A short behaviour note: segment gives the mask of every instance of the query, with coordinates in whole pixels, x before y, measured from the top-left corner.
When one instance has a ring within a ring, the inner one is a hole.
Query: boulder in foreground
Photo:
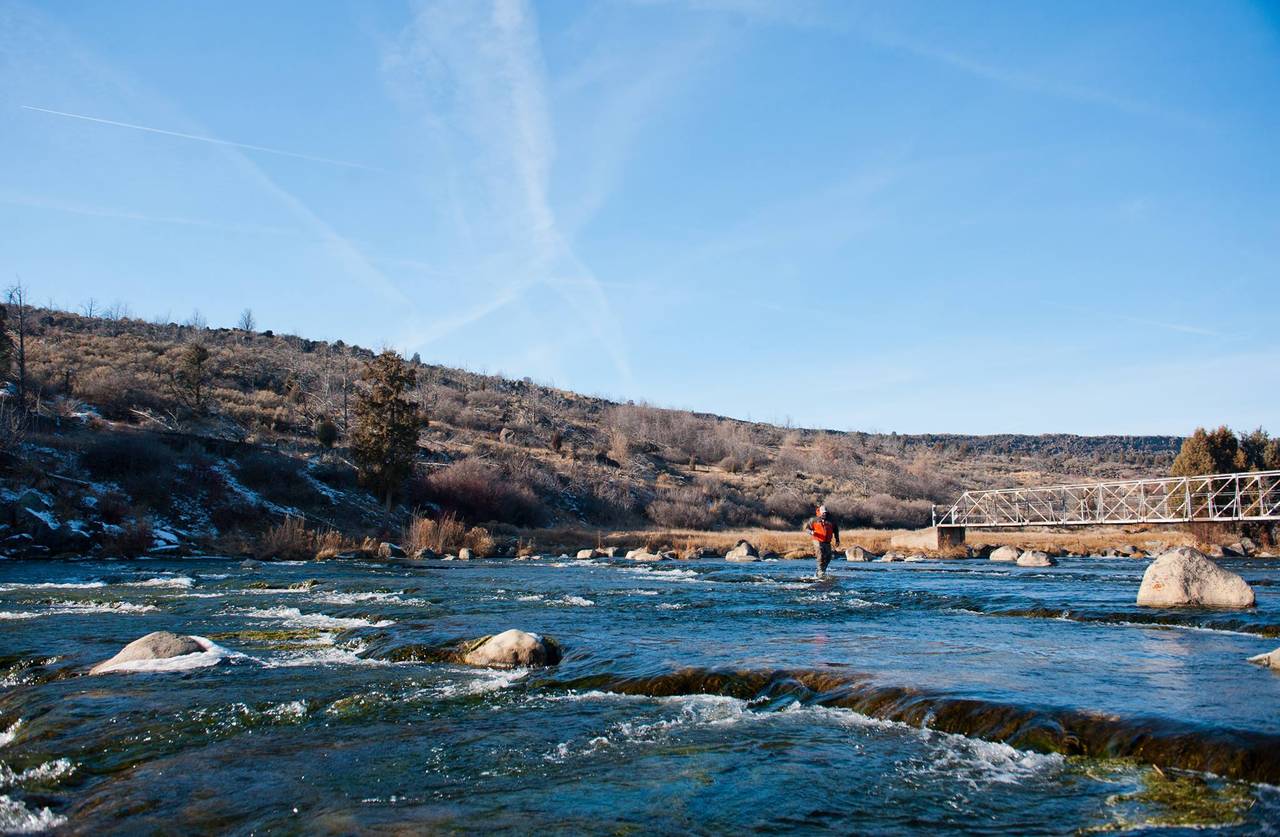
[[[1056,560],[1043,551],[1030,550],[1020,554],[1016,560],[1016,565],[1022,567],[1044,567],[1053,566],[1057,564]]]
[[[752,544],[745,540],[740,540],[725,556],[725,561],[736,562],[749,562],[759,560],[759,552]]]
[[[559,646],[553,641],[539,635],[514,629],[510,629],[499,634],[482,638],[472,643],[462,656],[462,663],[475,666],[505,668],[554,665],[559,663],[562,655]]]
[[[208,660],[191,660],[191,668],[212,664],[223,656],[222,649],[204,638],[181,635],[166,631],[158,631],[147,635],[128,644],[115,656],[94,666],[89,673],[94,675],[122,671],[148,671],[177,670],[189,666],[156,664],[161,661],[190,657],[194,655],[209,656]]]
[[[856,562],[869,562],[875,560],[875,556],[860,546],[854,546],[846,550],[845,557],[847,561]]]
[[[1216,565],[1202,553],[1189,547],[1179,547],[1159,556],[1145,571],[1137,598],[1137,605],[1152,607],[1200,607],[1245,608],[1254,606],[1256,602],[1254,592],[1240,576]]]
[[[1017,561],[1022,552],[1016,547],[1006,545],[996,549],[989,555],[989,560],[1000,562],[1008,562],[1013,563]]]

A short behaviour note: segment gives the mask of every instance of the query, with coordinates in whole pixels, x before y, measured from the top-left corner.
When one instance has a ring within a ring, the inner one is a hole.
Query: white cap
[[[818,515],[824,515],[828,512],[825,505],[819,505],[817,511]]]

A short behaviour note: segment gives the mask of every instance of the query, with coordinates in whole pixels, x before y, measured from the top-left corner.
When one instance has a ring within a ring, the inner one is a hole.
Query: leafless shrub
[[[316,556],[317,550],[317,538],[306,526],[302,519],[288,516],[283,522],[268,529],[255,546],[255,556],[261,559],[294,560],[308,560]]]
[[[455,550],[463,544],[466,531],[465,525],[453,513],[447,513],[436,520],[417,514],[413,515],[403,535],[402,544],[411,554],[427,549],[439,554]]]

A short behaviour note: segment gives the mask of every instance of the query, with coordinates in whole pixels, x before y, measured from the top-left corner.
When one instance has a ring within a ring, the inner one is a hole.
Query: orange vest
[[[825,542],[831,541],[834,531],[832,523],[826,520],[820,518],[814,520],[812,526],[812,534],[814,541]]]

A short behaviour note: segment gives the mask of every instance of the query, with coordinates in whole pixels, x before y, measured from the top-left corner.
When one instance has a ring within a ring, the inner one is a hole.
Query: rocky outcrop
[[[559,646],[552,640],[533,633],[511,629],[498,634],[481,638],[469,644],[461,656],[461,663],[474,666],[504,668],[556,665],[560,662],[562,655]]]
[[[856,562],[869,562],[875,560],[877,556],[860,546],[853,546],[845,551],[845,557],[847,561]]]
[[[1016,560],[1016,565],[1022,567],[1047,567],[1056,565],[1057,561],[1046,553],[1042,551],[1030,550],[1020,554]]]
[[[140,638],[126,645],[121,651],[111,658],[92,667],[89,673],[93,675],[109,673],[114,671],[145,670],[143,663],[207,653],[214,647],[212,643],[195,637],[181,635],[166,631],[157,631]]]
[[[1146,568],[1136,601],[1139,606],[1156,607],[1202,607],[1245,608],[1254,606],[1256,601],[1254,592],[1240,576],[1218,566],[1202,553],[1189,547],[1180,547],[1163,554]]]
[[[999,562],[1003,562],[1016,563],[1021,554],[1021,550],[1016,547],[1006,545],[998,548],[991,552],[989,556],[989,560]]]
[[[740,540],[725,556],[725,561],[736,562],[749,562],[759,560],[760,555],[758,551],[752,544],[745,540]]]

